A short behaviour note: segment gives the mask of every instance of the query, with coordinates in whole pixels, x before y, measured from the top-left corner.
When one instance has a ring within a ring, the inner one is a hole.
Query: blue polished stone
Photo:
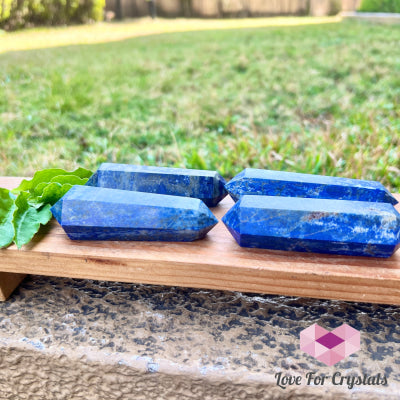
[[[118,189],[180,196],[198,198],[202,200],[207,206],[212,207],[217,205],[227,194],[224,186],[226,181],[215,171],[172,168],[162,167],[140,166],[125,164],[104,163],[89,180],[86,185]]]
[[[371,202],[385,202],[397,205],[397,201],[383,185],[379,182],[318,175],[296,173],[268,170],[247,168],[237,175],[229,182],[225,186],[232,198],[236,201],[243,195],[256,195],[311,198],[364,201]]]
[[[391,204],[340,200],[310,199],[303,200],[291,197],[244,195],[227,213],[222,220],[239,245],[246,247],[251,247],[280,250],[325,253],[359,256],[389,257],[399,248],[400,240],[400,215]]]
[[[79,240],[122,240],[177,241],[191,241],[202,238],[215,226],[218,221],[202,201],[197,199],[131,191],[85,186],[74,186],[51,209],[54,216],[63,228],[70,239]]]

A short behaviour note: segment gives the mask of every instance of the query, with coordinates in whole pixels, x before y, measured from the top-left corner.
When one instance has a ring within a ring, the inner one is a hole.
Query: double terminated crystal
[[[88,186],[93,186],[125,190],[180,196],[197,198],[202,200],[207,206],[212,207],[216,206],[227,194],[224,186],[226,181],[215,171],[172,168],[130,165],[124,164],[104,163],[100,167],[87,183]]]
[[[198,199],[112,189],[86,186],[74,186],[52,208],[53,214],[71,240],[138,240],[171,241],[191,241],[205,237],[207,233],[218,221],[202,201]]]
[[[240,246],[293,251],[339,254],[358,256],[389,257],[400,247],[400,215],[394,208],[392,204],[355,201],[315,199],[302,199],[290,197],[244,195],[228,212],[222,220]]]
[[[384,202],[394,204],[398,202],[380,182],[325,176],[248,168],[237,175],[229,182],[225,186],[232,198],[236,201],[243,195],[255,195],[312,198],[361,201],[372,202]]]
[[[97,172],[90,178],[85,187],[73,187],[52,209],[54,215],[71,239],[92,240],[149,240],[172,241],[190,241],[202,238],[218,222],[206,206],[215,206],[227,193],[224,187],[225,181],[217,172],[171,168],[149,167],[131,165],[106,163],[101,165]]]

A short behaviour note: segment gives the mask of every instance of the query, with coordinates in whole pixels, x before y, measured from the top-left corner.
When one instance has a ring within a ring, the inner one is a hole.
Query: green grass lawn
[[[103,161],[196,168],[217,169],[228,179],[246,167],[255,167],[379,180],[393,190],[400,191],[400,52],[400,27],[340,22],[330,24],[176,33],[138,37],[109,43],[76,45],[4,53],[0,55],[0,175],[31,175],[35,170],[55,166],[71,169],[78,165],[95,169]],[[10,49],[17,35],[7,34],[0,37]]]

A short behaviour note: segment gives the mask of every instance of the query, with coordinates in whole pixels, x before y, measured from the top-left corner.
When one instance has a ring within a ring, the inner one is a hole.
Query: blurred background
[[[228,179],[246,167],[252,167],[379,180],[395,192],[400,190],[400,30],[396,13],[387,19],[365,18],[364,12],[400,13],[400,0],[133,0],[0,0],[0,175],[31,176],[35,170],[51,167],[72,169],[80,165],[95,170],[102,161],[208,169],[216,169]]]

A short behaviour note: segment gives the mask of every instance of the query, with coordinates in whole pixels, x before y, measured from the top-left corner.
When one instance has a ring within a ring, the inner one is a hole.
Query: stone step
[[[400,390],[399,350],[400,346],[399,306],[324,300],[159,286],[31,276],[26,279],[7,302],[0,303],[0,398],[24,400],[63,399],[211,399],[279,399],[283,398],[308,399],[396,399]],[[315,322],[329,331],[345,323],[361,332],[361,349],[333,366],[328,367],[300,350],[300,332]],[[329,380],[323,385],[307,385],[306,373],[332,375],[336,372],[344,376],[385,375],[389,385],[359,385],[349,390],[346,385],[335,385]],[[276,373],[301,377],[301,384],[283,389],[277,385]]]

